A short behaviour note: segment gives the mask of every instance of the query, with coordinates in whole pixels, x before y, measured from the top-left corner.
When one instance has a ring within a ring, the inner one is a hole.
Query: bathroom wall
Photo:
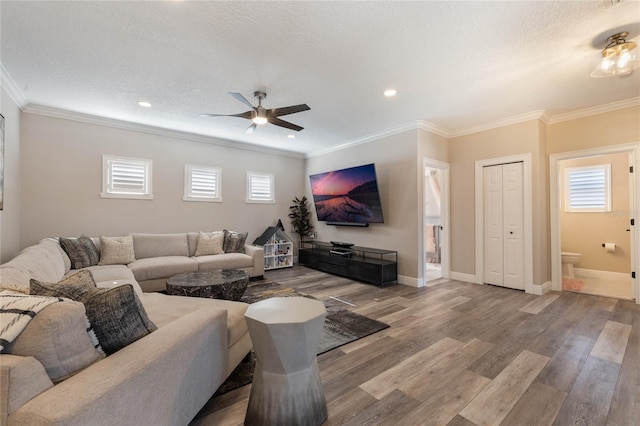
[[[562,251],[582,253],[582,258],[576,268],[604,271],[630,273],[630,233],[626,231],[629,227],[629,165],[628,154],[624,153],[559,161],[562,193],[560,218],[561,222],[561,245]],[[564,170],[568,167],[578,167],[604,164],[611,163],[612,203],[612,211],[608,213],[587,213],[565,212],[564,203]],[[613,242],[617,245],[615,253],[606,253],[602,247],[603,242]]]

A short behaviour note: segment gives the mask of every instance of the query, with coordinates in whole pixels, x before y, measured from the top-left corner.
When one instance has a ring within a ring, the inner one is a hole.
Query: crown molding
[[[551,116],[550,121],[546,124],[554,124],[590,116],[614,111],[622,109],[640,106],[640,97],[635,97],[620,101],[614,102],[580,110]]]
[[[448,139],[452,137],[451,131],[443,127],[427,121],[421,120],[417,122],[417,128],[421,129],[440,136]]]
[[[237,149],[296,158],[300,159],[304,159],[304,155],[300,153],[250,144],[240,141],[228,139],[223,139],[215,137],[164,128],[121,120],[97,116],[49,107],[29,104],[22,110],[26,113],[34,114],[73,121],[125,130],[151,134],[164,137],[181,139],[194,142],[205,143]]]
[[[452,132],[451,137],[457,137],[476,133],[515,124],[533,120],[540,120],[546,123],[549,121],[549,114],[543,110],[539,110],[531,112],[509,117],[479,125],[465,128]]]
[[[0,62],[0,84],[2,88],[4,88],[7,93],[19,109],[23,110],[28,103],[27,99],[22,92],[18,87],[15,82],[2,64]]]

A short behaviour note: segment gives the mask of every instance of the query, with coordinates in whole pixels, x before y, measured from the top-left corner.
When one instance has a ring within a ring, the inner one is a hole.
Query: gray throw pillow
[[[225,253],[244,253],[244,247],[246,239],[248,235],[248,232],[240,233],[224,229],[224,236],[223,249]]]
[[[68,256],[71,262],[71,269],[80,269],[96,265],[100,259],[100,254],[92,240],[88,237],[83,236],[78,238],[59,238],[60,245]]]
[[[128,264],[134,262],[135,260],[133,239],[131,235],[121,237],[106,237],[102,236],[100,237],[101,255],[98,265]]]
[[[90,290],[96,288],[96,285],[90,270],[81,270],[74,274],[67,277],[58,283],[51,283],[43,282],[33,279],[30,280],[30,295],[57,297],[65,297],[79,302]]]
[[[85,304],[88,317],[92,325],[98,340],[102,348],[107,355],[112,354],[131,343],[156,330],[157,326],[149,319],[144,308],[134,290],[132,285],[128,284],[112,288],[97,288],[92,290],[80,300]]]

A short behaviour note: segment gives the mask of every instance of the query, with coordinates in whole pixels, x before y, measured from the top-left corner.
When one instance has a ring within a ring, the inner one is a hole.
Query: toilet
[[[580,262],[582,254],[578,253],[566,252],[561,252],[562,273],[563,277],[575,278],[574,271],[574,266]]]

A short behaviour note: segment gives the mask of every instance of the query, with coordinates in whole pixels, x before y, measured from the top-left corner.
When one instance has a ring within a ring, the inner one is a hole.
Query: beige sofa
[[[109,356],[97,361],[63,381],[54,385],[41,364],[34,357],[5,354],[0,355],[0,423],[10,425],[174,425],[187,424],[197,413],[250,350],[252,346],[244,317],[248,305],[240,302],[185,297],[143,292],[136,277],[143,277],[148,290],[154,288],[168,276],[179,272],[239,264],[238,255],[217,264],[210,259],[195,259],[191,256],[179,256],[171,250],[152,244],[161,240],[160,236],[138,234],[136,252],[142,256],[131,265],[89,266],[98,287],[112,287],[128,283],[134,287],[150,320],[154,322],[158,329]],[[69,259],[56,240],[47,239],[22,251],[18,256],[0,267],[0,289],[26,291],[31,278],[46,282],[57,282],[72,273]],[[263,259],[247,267],[252,275],[262,275]],[[249,246],[249,257],[260,256],[259,250]],[[163,272],[154,271],[154,265]],[[175,235],[164,240],[176,239]]]

